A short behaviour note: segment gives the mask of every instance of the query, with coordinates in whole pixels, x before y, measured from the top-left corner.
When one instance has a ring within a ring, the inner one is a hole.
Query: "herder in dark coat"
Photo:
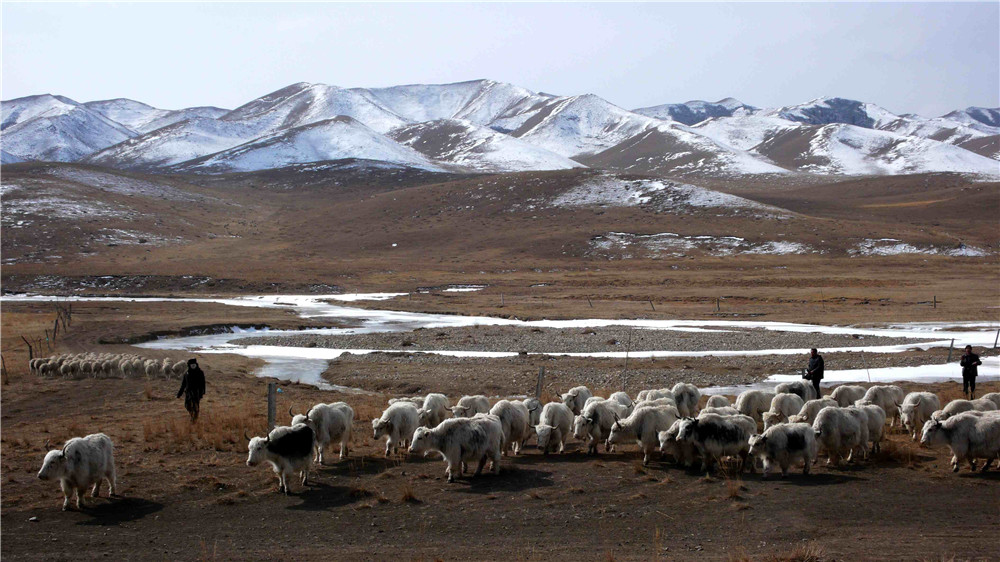
[[[818,353],[816,348],[810,349],[810,359],[808,364],[807,371],[803,378],[811,381],[815,389],[817,398],[822,398],[822,394],[820,390],[820,381],[823,379],[825,366],[823,358]]]
[[[205,381],[205,375],[198,365],[196,359],[193,358],[188,360],[188,369],[183,377],[181,386],[178,392],[177,397],[185,396],[185,407],[189,413],[193,422],[198,418],[200,408],[200,400],[204,396],[206,388]]]
[[[979,356],[973,352],[971,344],[965,347],[965,352],[961,357],[960,364],[962,368],[963,386],[963,393],[971,399],[974,399],[976,377],[978,376],[977,366],[982,364]]]

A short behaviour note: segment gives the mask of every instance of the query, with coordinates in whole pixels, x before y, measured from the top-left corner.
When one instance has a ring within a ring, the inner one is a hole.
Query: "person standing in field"
[[[824,362],[823,358],[818,352],[816,348],[810,349],[810,359],[808,364],[807,371],[803,378],[811,381],[814,387],[817,398],[823,397],[820,390],[820,382],[823,378],[824,374]]]
[[[205,393],[205,375],[198,365],[196,359],[193,358],[188,360],[188,369],[183,377],[181,387],[176,396],[179,398],[183,395],[185,398],[185,406],[191,417],[192,422],[196,421],[200,412],[200,401]]]
[[[978,375],[977,366],[982,364],[979,356],[973,352],[971,345],[965,345],[965,352],[961,357],[960,364],[962,368],[963,388],[963,392],[970,400],[974,398],[975,386],[975,382]]]

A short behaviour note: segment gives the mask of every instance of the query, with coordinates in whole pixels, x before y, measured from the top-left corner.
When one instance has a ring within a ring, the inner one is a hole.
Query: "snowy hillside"
[[[254,139],[256,135],[243,124],[202,117],[190,119],[166,126],[102,150],[84,159],[88,163],[127,169],[134,168],[138,169],[169,166],[225,150]]]
[[[514,85],[487,80],[476,80],[453,84],[425,85],[409,85],[381,88],[352,90],[363,94],[400,116],[414,122],[421,122],[442,119],[464,119],[480,126],[486,126],[502,116],[520,112],[550,97],[538,94]]]
[[[0,104],[2,111],[2,149],[12,156],[24,160],[74,161],[96,151],[123,141],[135,135],[132,130],[68,98],[46,94],[21,98]]]
[[[442,119],[399,128],[388,135],[403,145],[408,146],[437,161],[475,170],[496,172],[567,169],[584,166],[572,160],[521,140],[483,127],[478,127],[468,120]]]
[[[710,118],[717,117],[727,117],[736,114],[743,114],[755,112],[757,108],[745,104],[733,98],[726,98],[717,102],[709,102],[698,100],[675,104],[666,104],[632,110],[642,115],[664,120],[672,120],[687,125],[694,125]]]
[[[784,173],[789,171],[767,161],[763,158],[719,143],[710,138],[697,133],[694,129],[673,123],[665,123],[646,130],[598,154],[578,159],[592,167],[614,169],[632,172],[677,175],[699,174],[708,175],[726,175]]]
[[[556,98],[545,103],[519,126],[511,130],[511,135],[561,155],[571,157],[596,153],[611,147],[645,130],[656,126],[661,121],[624,110],[592,94],[563,98]],[[502,119],[497,122],[510,124],[511,119]]]
[[[739,115],[731,117],[709,119],[691,127],[693,131],[712,139],[721,144],[740,150],[749,150],[769,138],[781,132],[800,128],[801,124],[776,117],[771,117],[759,114]]]
[[[779,132],[755,147],[753,151],[767,157],[779,165],[808,172],[830,174],[899,174],[933,170],[998,175],[1000,171],[1000,163],[956,146],[928,139],[898,135],[894,133],[835,123],[821,126],[811,126]]]
[[[215,154],[187,162],[177,167],[178,170],[224,172],[261,170],[303,163],[353,158],[386,162],[435,171],[444,171],[415,150],[401,145],[347,116],[341,116],[275,133]]]
[[[340,116],[348,116],[383,134],[407,123],[405,119],[356,91],[322,84],[303,83],[295,84],[256,99],[221,117],[223,121],[242,124],[257,136],[321,121]]]
[[[87,102],[85,106],[100,113],[109,119],[121,124],[138,133],[145,133],[187,119],[199,117],[216,119],[230,111],[220,108],[207,106],[173,110],[158,109],[137,101],[120,98],[118,99]]]

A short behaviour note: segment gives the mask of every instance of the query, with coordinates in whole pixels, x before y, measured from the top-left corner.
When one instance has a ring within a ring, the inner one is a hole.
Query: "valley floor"
[[[946,449],[922,449],[896,429],[874,459],[833,469],[819,463],[812,474],[764,481],[758,474],[717,473],[710,478],[659,459],[644,467],[634,445],[618,453],[587,456],[575,439],[566,454],[543,456],[530,444],[521,456],[504,458],[500,476],[488,475],[447,484],[440,460],[382,456],[383,443],[371,440],[369,421],[380,414],[388,397],[438,390],[454,395],[476,391],[515,392],[532,383],[539,361],[464,363],[452,367],[390,358],[358,363],[355,358],[332,362],[325,377],[367,390],[364,394],[324,392],[306,385],[280,383],[279,423],[290,405],[297,412],[316,402],[348,401],[357,412],[350,456],[314,470],[310,483],[287,496],[275,493],[275,479],[267,468],[246,468],[243,430],[260,435],[265,425],[265,381],[252,375],[260,361],[233,355],[199,355],[210,382],[201,420],[191,425],[175,395],[177,380],[39,378],[24,372],[25,358],[8,341],[13,334],[35,335],[52,319],[52,303],[4,303],[4,353],[10,373],[3,387],[2,555],[10,560],[66,558],[275,559],[324,557],[438,559],[647,559],[651,558],[770,559],[980,559],[1000,556],[995,538],[1000,472],[951,474]],[[285,311],[188,303],[76,303],[71,331],[57,344],[60,352],[102,351],[179,359],[182,355],[113,343],[117,337],[176,332],[185,327],[251,323],[290,327],[311,323]],[[95,500],[82,512],[61,512],[58,486],[35,478],[48,441],[55,447],[68,437],[97,431],[108,433],[116,443],[120,498]],[[741,381],[779,365],[724,363],[713,365],[636,364],[636,383],[700,379]],[[619,363],[555,357],[546,361],[545,399],[572,383],[572,373],[617,373]],[[942,361],[944,349],[903,354],[925,362]],[[960,389],[952,382],[933,386],[942,398],[959,397]],[[600,378],[586,379],[599,391],[614,390],[615,376],[601,389]],[[410,372],[408,384],[383,384],[403,372]],[[983,393],[1000,390],[1000,382],[981,384]]]
[[[896,429],[874,459],[834,469],[818,464],[813,474],[763,482],[759,474],[718,473],[710,478],[657,459],[644,468],[634,445],[620,453],[586,456],[574,440],[568,454],[543,456],[531,445],[521,456],[503,459],[501,473],[447,484],[440,460],[382,456],[383,443],[371,440],[370,424],[391,397],[427,393],[511,395],[532,393],[539,367],[545,366],[544,400],[581,381],[602,393],[620,388],[620,359],[528,356],[470,360],[383,353],[339,358],[326,365],[325,380],[364,391],[341,393],[281,382],[277,421],[318,402],[348,401],[357,413],[350,457],[316,470],[309,485],[279,496],[270,470],[247,468],[244,430],[260,436],[266,427],[266,380],[255,376],[263,361],[232,354],[198,354],[209,383],[201,420],[191,425],[176,395],[178,380],[41,378],[28,373],[26,339],[44,354],[103,352],[182,360],[187,354],[134,346],[150,339],[238,325],[290,329],[352,325],[275,309],[183,302],[72,302],[72,324],[48,344],[56,314],[53,302],[1,302],[3,367],[0,451],[0,554],[5,559],[287,559],[291,558],[428,559],[1000,559],[1000,472],[951,474],[947,450],[921,448]],[[258,294],[405,293],[390,301],[359,301],[351,307],[529,319],[611,318],[753,320],[863,326],[909,322],[998,322],[1000,291],[996,230],[1000,184],[947,173],[875,178],[705,179],[699,185],[770,206],[697,207],[678,190],[654,192],[643,205],[555,205],[601,174],[591,170],[471,176],[365,176],[280,170],[251,174],[157,176],[77,165],[4,165],[3,292],[60,295],[232,296]],[[84,512],[62,512],[59,486],[35,478],[47,447],[100,430],[115,440],[121,498],[96,500]],[[614,328],[585,331],[459,328],[359,337],[353,343],[375,347],[493,349],[540,345],[599,351],[628,335]],[[758,357],[632,359],[629,391],[685,380],[701,385],[744,384],[803,367],[804,357],[772,355]],[[649,336],[648,345],[715,349],[725,343],[766,348],[837,345],[840,339],[747,334]],[[945,363],[947,348],[889,354],[830,353],[829,369]],[[636,195],[660,180],[624,175],[611,188]],[[779,242],[799,243],[806,253],[751,253]],[[951,381],[931,387],[945,400],[960,397],[960,386]],[[446,292],[455,284],[485,285],[480,291]],[[876,241],[891,255],[862,255]],[[332,346],[343,342],[318,338],[303,345]],[[1000,391],[1000,382],[984,382],[980,392]]]

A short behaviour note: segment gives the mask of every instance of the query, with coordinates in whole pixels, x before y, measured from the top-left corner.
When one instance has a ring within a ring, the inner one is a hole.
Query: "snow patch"
[[[865,239],[847,251],[852,256],[889,256],[913,254],[936,255],[945,255],[955,257],[982,257],[990,255],[989,251],[976,247],[962,244],[954,248],[944,249],[933,246],[917,246],[890,238],[881,239]]]

